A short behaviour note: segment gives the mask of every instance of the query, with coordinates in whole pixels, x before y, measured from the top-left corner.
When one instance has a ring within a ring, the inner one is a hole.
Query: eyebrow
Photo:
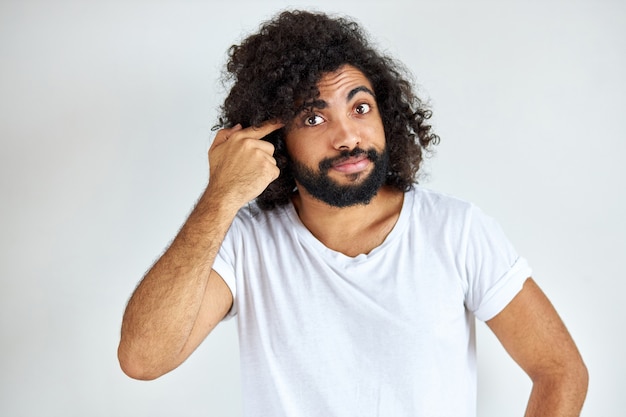
[[[356,94],[360,92],[364,92],[369,94],[374,98],[376,98],[374,93],[368,87],[364,86],[358,86],[350,91],[347,96],[346,100],[347,102],[351,100]]]
[[[365,86],[359,86],[349,91],[346,97],[346,102],[352,100],[355,95],[360,92],[364,92],[370,95],[375,99],[376,97],[372,90]],[[321,100],[317,99],[319,100],[314,100],[304,103],[301,108],[302,110],[309,109],[322,109],[327,108],[328,104],[325,100]]]

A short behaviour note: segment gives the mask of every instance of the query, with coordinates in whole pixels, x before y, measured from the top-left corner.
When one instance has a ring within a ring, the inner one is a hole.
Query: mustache
[[[346,150],[340,151],[340,154],[334,157],[330,158],[326,158],[322,160],[319,164],[320,172],[327,172],[333,165],[337,164],[354,157],[365,155],[370,161],[375,162],[379,159],[380,156],[377,151],[373,149],[365,150],[361,148],[357,147],[350,151]]]

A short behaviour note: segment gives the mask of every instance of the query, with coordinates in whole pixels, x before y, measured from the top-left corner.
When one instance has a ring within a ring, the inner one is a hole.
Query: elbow
[[[119,360],[120,366],[123,372],[130,378],[142,381],[150,381],[158,378],[161,374],[154,373],[131,362]]]
[[[556,393],[561,393],[558,396],[567,402],[572,404],[577,403],[581,408],[586,398],[589,381],[589,370],[581,358],[567,363],[553,369],[547,372],[542,372],[532,376],[533,384],[536,387],[541,387]]]
[[[168,372],[166,371],[160,371],[154,366],[149,364],[138,355],[131,354],[128,349],[124,347],[122,343],[120,343],[117,354],[120,367],[123,372],[129,377],[137,380],[146,381],[154,380]]]
[[[585,399],[589,382],[589,372],[586,365],[580,357],[579,359],[568,365],[564,373],[565,374],[563,378],[571,387],[572,391],[576,393],[578,397]]]
[[[581,359],[577,364],[573,366],[570,376],[572,380],[569,391],[565,391],[569,393],[569,398],[573,404],[577,404],[579,410],[582,408],[587,396],[589,381],[589,374],[588,369],[583,361]]]
[[[585,397],[588,389],[589,381],[589,372],[587,367],[585,363],[581,360],[576,373],[579,384],[584,397]]]

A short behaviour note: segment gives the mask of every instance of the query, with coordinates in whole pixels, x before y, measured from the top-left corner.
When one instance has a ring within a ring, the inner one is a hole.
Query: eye
[[[365,103],[361,103],[355,107],[355,111],[356,113],[361,115],[369,113],[371,109],[371,107],[369,104]]]
[[[316,126],[322,123],[324,119],[320,116],[315,114],[309,114],[311,115],[307,115],[304,119],[304,125],[307,126]]]

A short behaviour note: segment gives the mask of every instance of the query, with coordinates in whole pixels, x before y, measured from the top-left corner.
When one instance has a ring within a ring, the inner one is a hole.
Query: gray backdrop
[[[139,279],[178,230],[207,181],[206,155],[223,92],[218,80],[226,49],[284,6],[307,6],[304,1],[231,1],[223,2],[159,1],[94,2],[0,1],[0,81],[1,195],[0,288],[0,416],[237,416],[241,415],[237,345],[234,321],[221,324],[185,365],[154,382],[131,381],[120,372],[115,356],[123,307]],[[315,1],[319,9],[353,15],[370,31],[381,48],[401,59],[414,73],[421,92],[434,108],[433,122],[443,141],[429,163],[423,185],[473,201],[499,220],[517,248],[534,266],[534,275],[564,318],[590,368],[591,384],[584,416],[621,416],[626,406],[626,369],[623,320],[625,315],[623,258],[626,251],[625,146],[626,3],[622,1],[335,1]],[[483,324],[479,324],[479,415],[486,416],[521,415],[531,385],[527,377],[515,366]]]

